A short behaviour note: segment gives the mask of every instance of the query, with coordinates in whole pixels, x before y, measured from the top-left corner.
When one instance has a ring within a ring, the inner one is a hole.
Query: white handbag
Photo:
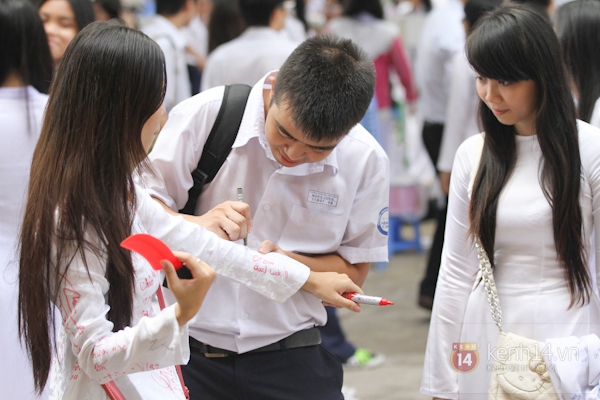
[[[507,333],[502,330],[502,314],[489,258],[482,246],[477,242],[476,244],[482,277],[491,311],[492,318],[500,331],[490,384],[488,400],[508,400],[512,399],[527,400],[559,400],[551,381],[547,367],[542,354],[544,343],[511,333]]]

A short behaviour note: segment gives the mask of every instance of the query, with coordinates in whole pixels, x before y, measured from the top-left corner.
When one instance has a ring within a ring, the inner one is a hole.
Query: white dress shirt
[[[152,39],[157,42],[163,51],[165,58],[167,81],[167,85],[164,102],[165,107],[170,111],[175,105],[191,96],[191,85],[187,68],[185,48],[187,43],[187,40],[183,32],[167,19],[160,15],[156,15],[143,25],[141,30]]]
[[[581,337],[571,336],[551,339],[543,345],[542,354],[546,362],[552,384],[561,400],[597,400],[600,396],[600,339],[595,333]]]
[[[460,0],[448,0],[447,2],[431,10],[426,19],[417,53],[415,68],[416,79],[421,101],[420,109],[425,121],[435,123],[445,123],[445,118],[450,78],[452,57],[459,51],[463,49],[465,41],[465,33],[462,21],[464,17],[463,4]]]
[[[291,13],[288,13],[283,27],[281,31],[282,34],[287,35],[288,38],[293,41],[299,43],[303,42],[308,36],[305,26],[300,20]]]
[[[208,51],[208,31],[206,26],[197,14],[186,27],[182,28],[182,31],[186,38],[187,44],[190,47],[202,57],[206,58]],[[197,58],[186,52],[186,60],[187,64],[197,67]]]
[[[251,206],[253,227],[248,237],[248,247],[255,249],[268,238],[285,250],[310,254],[326,254],[336,252],[350,263],[374,262],[387,260],[387,234],[389,190],[389,163],[386,155],[370,134],[359,125],[352,129],[327,158],[317,163],[304,164],[291,168],[283,167],[273,158],[264,133],[263,77],[252,89],[233,149],[212,183],[205,186],[197,205],[196,214],[203,214],[221,202],[236,199],[236,188],[244,188],[244,201]],[[190,324],[190,335],[202,342],[242,353],[275,342],[297,331],[325,323],[326,315],[319,299],[302,291],[283,304],[270,302],[234,282],[217,277],[206,298],[204,307]],[[202,150],[222,102],[223,86],[203,92],[173,109],[150,155],[157,176],[145,176],[149,193],[175,210],[182,208],[188,197],[188,190],[192,185],[191,171],[196,167]],[[259,263],[257,269],[266,266]]]
[[[223,85],[239,83],[253,85],[268,72],[278,70],[299,43],[290,40],[286,34],[267,27],[249,27],[238,37],[217,47],[214,51],[210,53],[206,61],[202,76],[201,91]]]
[[[450,84],[450,90],[442,139],[437,167],[439,171],[450,172],[456,151],[462,142],[471,136],[480,133],[477,121],[477,114],[479,99],[476,88],[476,73],[470,65],[463,50],[454,56],[452,64],[452,70]]]
[[[356,17],[341,16],[331,19],[327,24],[325,30],[342,37],[351,39],[365,51],[370,59],[374,60],[384,53],[390,52],[394,39],[400,38],[400,30],[398,26],[391,22],[374,17],[370,14],[364,12]]]

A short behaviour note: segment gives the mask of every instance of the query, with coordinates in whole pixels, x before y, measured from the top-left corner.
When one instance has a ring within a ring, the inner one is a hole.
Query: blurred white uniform
[[[239,83],[253,85],[266,74],[271,71],[279,69],[299,43],[290,40],[286,34],[268,27],[249,27],[238,37],[219,46],[208,56],[202,76],[201,91],[218,86]]]
[[[0,184],[0,264],[1,268],[0,285],[0,343],[2,343],[2,357],[3,361],[0,365],[0,374],[2,385],[2,399],[29,399],[36,398],[33,394],[34,389],[31,368],[25,350],[20,344],[17,323],[18,273],[19,267],[16,249],[22,217],[22,210],[26,202],[30,168],[33,152],[40,134],[42,119],[48,96],[37,92],[33,87],[15,88],[0,87]],[[40,398],[47,399],[47,393]]]
[[[476,88],[476,74],[470,65],[463,50],[454,56],[452,64],[452,71],[450,85],[450,90],[446,115],[446,119],[437,167],[439,171],[450,172],[456,151],[462,142],[468,138],[480,132],[477,122],[477,111],[479,102],[479,98]]]
[[[185,48],[187,43],[187,40],[183,32],[174,25],[167,19],[160,15],[156,15],[145,23],[141,30],[152,39],[157,42],[163,51],[165,58],[167,81],[167,85],[164,102],[166,109],[169,110],[177,104],[191,96],[191,85],[187,68]]]

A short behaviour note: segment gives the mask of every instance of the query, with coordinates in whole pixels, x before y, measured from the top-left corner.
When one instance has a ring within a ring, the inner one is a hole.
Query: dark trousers
[[[190,65],[188,63],[187,68],[191,86],[191,94],[192,96],[199,93],[200,92],[201,76],[201,72],[196,66]]]
[[[446,221],[447,207],[443,206],[436,211],[436,219],[437,225],[427,263],[425,275],[420,284],[419,294],[422,296],[433,299],[434,295],[441,262],[441,257],[444,240],[444,236]]]
[[[189,390],[191,400],[344,400],[341,390],[343,379],[343,372],[339,360],[320,345],[317,345],[276,351],[238,355],[219,358],[208,358],[195,349],[191,348],[191,357],[188,365],[182,367],[185,383]]]
[[[420,288],[419,295],[425,297],[433,299],[435,291],[441,260],[441,256],[444,240],[444,236],[447,208],[445,204],[443,207],[438,208],[435,213],[437,225],[432,246],[429,253],[425,275],[420,284]],[[439,156],[444,126],[443,124],[425,122],[423,126],[422,135],[423,142],[437,173],[437,163]]]
[[[444,126],[443,124],[437,123],[432,123],[425,121],[423,126],[422,133],[422,139],[429,156],[437,172],[437,161],[438,161],[441,144]]]
[[[344,363],[355,353],[356,349],[352,344],[347,341],[337,316],[336,308],[328,306],[325,308],[327,312],[327,323],[323,326],[318,326],[321,334],[321,345],[328,350],[340,360],[340,362]]]

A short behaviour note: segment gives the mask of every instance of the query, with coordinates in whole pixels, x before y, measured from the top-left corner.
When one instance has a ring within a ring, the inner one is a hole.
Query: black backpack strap
[[[201,156],[196,169],[192,172],[193,184],[188,193],[188,200],[185,206],[179,212],[185,214],[194,215],[197,201],[205,184],[211,182],[223,164],[230,152],[240,126],[251,87],[243,84],[226,85],[224,91],[223,101],[216,119],[206,142]]]

